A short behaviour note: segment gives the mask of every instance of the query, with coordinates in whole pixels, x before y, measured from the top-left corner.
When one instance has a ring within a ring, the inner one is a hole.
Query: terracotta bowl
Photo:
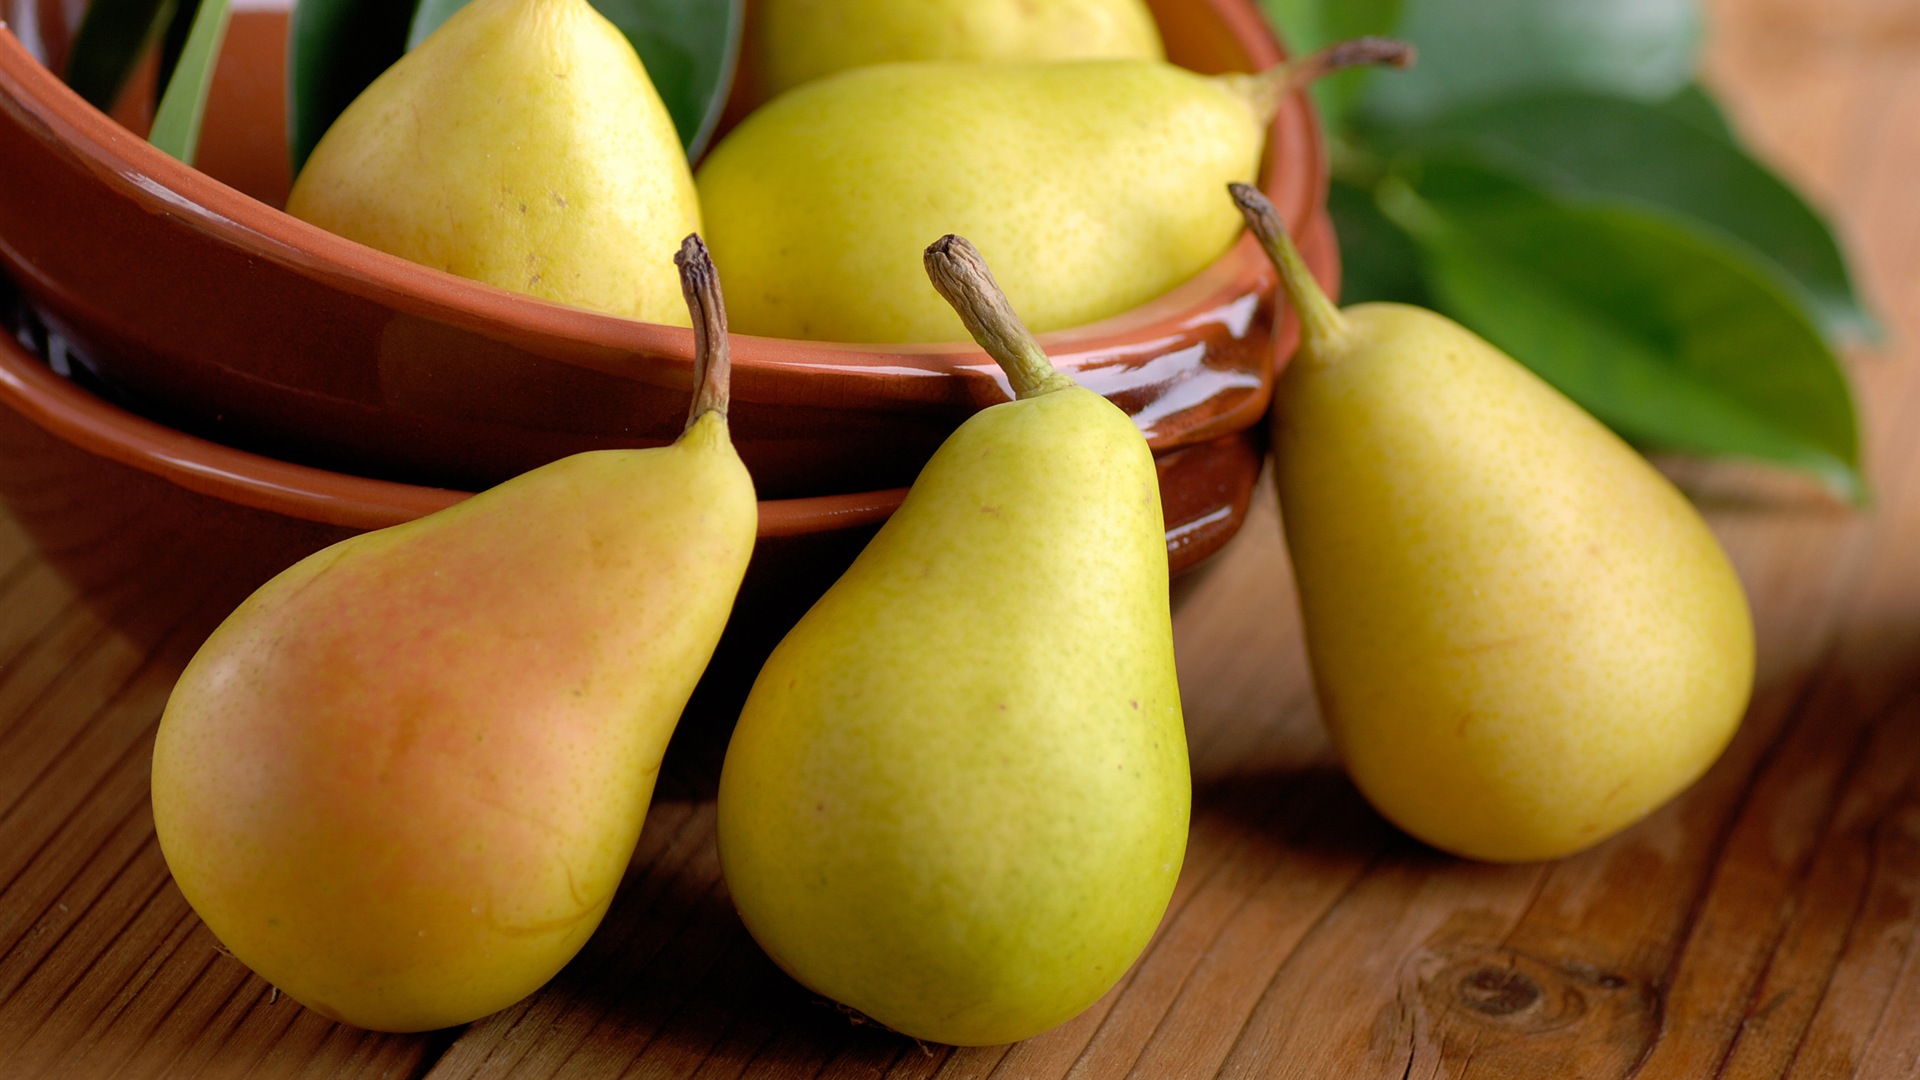
[[[194,437],[123,410],[59,375],[14,338],[0,334],[0,500],[46,558],[122,630],[139,633],[138,621],[101,599],[125,592],[128,582],[185,599],[163,607],[200,612],[192,626],[169,623],[161,629],[177,640],[196,645],[231,608],[269,577],[311,552],[357,533],[403,522],[455,503],[465,493],[353,476],[267,458]],[[731,717],[768,651],[841,573],[905,494],[898,490],[762,501],[756,550],[729,629],[701,692],[704,704]],[[1261,449],[1248,432],[1162,455],[1158,462],[1164,490],[1170,564],[1177,574],[1198,565],[1239,529],[1260,466]],[[9,307],[6,283],[0,279],[0,314]]]
[[[236,14],[208,115],[200,172],[183,166],[68,91],[46,65],[62,61],[70,29],[62,0],[0,0],[14,32],[0,31],[0,265],[82,366],[144,413],[224,443],[360,475],[452,486],[482,486],[579,449],[658,444],[678,433],[691,384],[691,332],[555,306],[413,265],[309,227],[276,209],[287,185],[282,116],[283,13]],[[972,344],[873,347],[742,337],[735,342],[734,434],[763,492],[778,497],[865,491],[907,484],[938,442],[971,411],[1005,398],[1004,379]],[[1132,413],[1159,454],[1211,444],[1251,427],[1267,408],[1277,358],[1290,354],[1297,332],[1290,316],[1275,322],[1271,270],[1248,239],[1191,281],[1138,311],[1046,338],[1061,366]],[[1324,154],[1308,103],[1296,96],[1275,119],[1262,183],[1328,280],[1337,259],[1324,209]],[[1255,70],[1283,56],[1251,0],[1152,0],[1173,60],[1200,71]]]

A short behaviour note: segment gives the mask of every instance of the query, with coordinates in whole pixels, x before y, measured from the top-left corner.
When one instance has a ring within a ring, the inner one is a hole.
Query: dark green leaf
[[[1505,100],[1468,108],[1392,136],[1389,145],[1471,157],[1533,185],[1566,195],[1628,202],[1672,211],[1708,226],[1765,261],[1798,296],[1825,331],[1842,337],[1871,336],[1875,325],[1855,295],[1839,245],[1825,222],[1788,186],[1730,141],[1717,137],[1653,104],[1576,92],[1563,92]]]
[[[295,0],[288,31],[288,134],[293,167],[296,176],[326,130],[353,99],[404,53],[412,5],[394,0]]]
[[[1687,122],[1703,132],[1730,143],[1737,144],[1739,140],[1728,119],[1717,102],[1706,89],[1697,83],[1690,83],[1672,96],[1658,103],[1658,107],[1669,115]]]
[[[1341,303],[1350,304],[1372,301],[1394,301],[1429,307],[1434,306],[1419,272],[1419,249],[1411,237],[1380,210],[1370,190],[1336,179],[1330,184],[1329,207],[1341,248],[1342,270]]]
[[[742,0],[591,0],[593,6],[622,32],[633,45],[674,122],[690,159],[702,153],[720,118],[733,77],[742,26]],[[417,46],[469,0],[421,0],[408,35],[408,49]]]
[[[227,25],[229,0],[199,0],[197,13],[175,69],[158,104],[149,137],[153,145],[190,165],[194,162],[206,103]]]
[[[65,82],[83,98],[102,111],[110,110],[130,76],[159,31],[162,21],[170,17],[174,0],[92,0],[75,35],[66,65]]]
[[[167,20],[160,41],[160,48],[157,85],[163,87],[168,86],[187,43],[198,7],[196,3],[178,3],[173,0],[167,0],[172,14]]]
[[[1262,0],[1262,9],[1294,55],[1301,55],[1331,43],[1363,36],[1394,34],[1400,21],[1404,0]],[[1368,81],[1381,74],[1376,68],[1357,68],[1328,77],[1315,85],[1313,93],[1331,129],[1341,130],[1356,103],[1361,99]]]
[[[1473,103],[1527,91],[1579,89],[1651,100],[1665,99],[1690,82],[1702,21],[1693,0],[1410,0],[1397,34],[1419,48],[1419,61],[1411,72],[1371,81],[1364,105],[1369,121],[1407,125]]]
[[[1650,209],[1546,197],[1482,169],[1429,165],[1416,189],[1390,180],[1385,207],[1422,242],[1427,279],[1444,310],[1522,361],[1629,439],[1654,448],[1755,457],[1807,470],[1847,497],[1861,497],[1857,428],[1850,392],[1835,357],[1792,297],[1742,249],[1671,214]]]

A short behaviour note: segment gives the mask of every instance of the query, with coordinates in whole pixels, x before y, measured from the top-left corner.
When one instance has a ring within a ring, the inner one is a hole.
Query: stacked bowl
[[[408,520],[512,475],[575,451],[670,442],[683,423],[692,381],[693,332],[557,306],[428,269],[341,239],[284,214],[284,11],[237,12],[216,77],[197,171],[146,144],[138,95],[111,119],[83,102],[56,77],[73,29],[58,0],[0,0],[0,312],[12,333],[0,352],[0,496],[43,553],[84,589],[156,568],[159,551],[198,552],[180,585],[238,598],[293,560],[351,533]],[[731,429],[762,496],[759,545],[723,655],[752,664],[851,560],[940,441],[971,412],[1007,397],[1004,376],[973,344],[851,345],[737,336]],[[1144,431],[1159,463],[1172,569],[1188,570],[1216,551],[1238,530],[1259,472],[1262,424],[1276,372],[1298,337],[1290,312],[1275,307],[1272,271],[1249,237],[1192,280],[1131,313],[1041,338],[1060,368],[1122,406]],[[1337,257],[1325,210],[1325,157],[1308,101],[1295,94],[1275,118],[1260,181],[1330,285]],[[1205,73],[1262,70],[1284,55],[1250,0],[1159,0],[1152,4],[1172,61]]]

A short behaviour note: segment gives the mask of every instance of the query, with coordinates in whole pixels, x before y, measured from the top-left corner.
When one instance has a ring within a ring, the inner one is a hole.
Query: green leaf
[[[198,9],[178,63],[158,104],[149,137],[151,144],[190,165],[194,162],[207,98],[227,26],[229,0],[199,0]]]
[[[1690,83],[1668,98],[1658,103],[1658,107],[1667,114],[1690,124],[1702,132],[1729,143],[1738,144],[1739,140],[1728,119],[1718,103],[1705,88],[1697,83]]]
[[[1395,301],[1429,307],[1435,306],[1419,273],[1420,255],[1416,241],[1381,211],[1371,190],[1337,179],[1330,183],[1329,208],[1341,248],[1342,270],[1341,303],[1352,304],[1373,301]]]
[[[1259,6],[1270,24],[1292,53],[1304,52],[1326,42],[1321,30],[1322,0],[1260,0]]]
[[[1364,105],[1367,118],[1375,123],[1408,125],[1466,105],[1528,91],[1579,89],[1650,100],[1665,99],[1690,82],[1703,22],[1694,0],[1412,0],[1396,34],[1417,46],[1420,60],[1410,72],[1371,81]]]
[[[1765,262],[1797,296],[1827,333],[1843,338],[1871,337],[1876,325],[1855,294],[1840,247],[1826,223],[1792,189],[1733,143],[1673,114],[1664,106],[1579,92],[1562,92],[1504,100],[1466,109],[1384,137],[1385,145],[1470,158],[1535,186],[1564,195],[1626,202],[1671,211],[1707,226]]]
[[[1260,0],[1260,7],[1293,53],[1304,53],[1335,42],[1361,36],[1391,33],[1398,24],[1405,0]]]
[[[711,137],[724,108],[740,46],[743,19],[742,0],[590,0],[595,8],[621,31],[634,47],[673,121],[690,158],[697,158]],[[416,47],[469,0],[421,0],[408,33],[407,48]]]
[[[110,110],[134,70],[172,12],[173,0],[92,0],[78,28],[67,61],[64,77],[67,84],[89,103],[103,111]]]
[[[157,85],[163,87],[169,84],[188,40],[197,10],[197,3],[178,3],[173,0],[167,0],[171,15],[166,21],[160,40],[160,46]]]
[[[1421,241],[1426,278],[1445,311],[1542,375],[1610,426],[1640,445],[1714,455],[1749,456],[1807,470],[1848,498],[1862,497],[1856,417],[1845,376],[1819,333],[1773,276],[1725,239],[1655,209],[1547,197],[1474,166],[1429,165],[1415,188],[1393,179],[1383,192],[1385,208]]]
[[[1331,43],[1363,36],[1394,34],[1400,22],[1405,0],[1261,0],[1261,7],[1274,28],[1286,42],[1292,55],[1301,55]],[[1312,91],[1330,129],[1340,131],[1365,92],[1368,82],[1382,73],[1373,68],[1364,67],[1337,73],[1316,83]]]
[[[412,6],[395,0],[295,0],[288,32],[288,136],[293,168],[296,177],[325,131],[353,99],[403,54]]]

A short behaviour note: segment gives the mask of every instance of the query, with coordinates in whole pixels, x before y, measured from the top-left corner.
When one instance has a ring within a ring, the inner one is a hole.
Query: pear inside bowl
[[[59,6],[43,0],[3,0],[23,39],[0,29],[0,271],[14,278],[38,319],[68,343],[74,362],[136,409],[181,430],[278,459],[371,478],[472,490],[581,449],[664,444],[678,432],[691,384],[692,332],[550,304],[414,265],[321,231],[278,210],[288,186],[283,113],[285,12],[236,11],[209,106],[198,171],[139,140],[139,103],[121,109],[122,125],[79,101],[47,68],[65,49]],[[736,442],[764,496],[785,499],[901,487],[961,419],[1007,396],[1003,376],[971,343],[866,347],[746,336],[736,339],[733,420]],[[1133,415],[1158,455],[1214,444],[1251,428],[1266,410],[1277,360],[1291,352],[1296,331],[1289,312],[1274,309],[1271,272],[1247,239],[1184,285],[1130,313],[1042,338],[1059,366]],[[1262,182],[1327,279],[1337,259],[1324,209],[1324,158],[1309,104],[1296,94],[1274,120]],[[1173,60],[1204,72],[1263,69],[1282,55],[1251,0],[1164,1],[1154,8]]]

